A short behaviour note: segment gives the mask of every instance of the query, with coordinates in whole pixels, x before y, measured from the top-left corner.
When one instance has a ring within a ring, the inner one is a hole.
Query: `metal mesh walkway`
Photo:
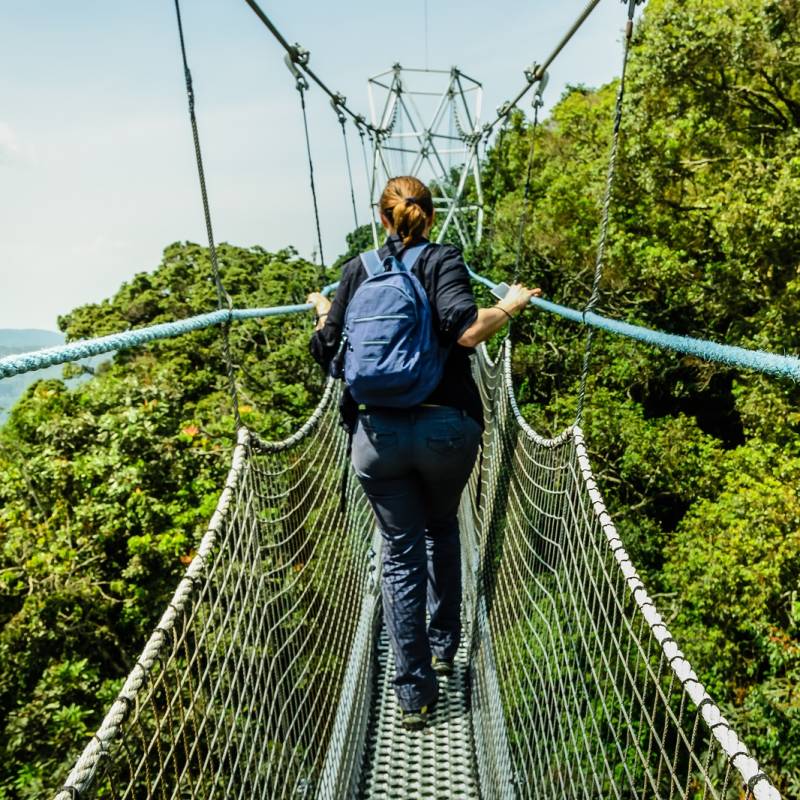
[[[398,730],[385,642],[380,637],[379,546],[372,515],[356,481],[350,480],[346,513],[339,508],[340,475],[346,463],[346,442],[336,414],[337,387],[331,382],[310,422],[283,443],[265,443],[243,429],[216,513],[192,563],[112,708],[72,771],[58,798],[252,798],[449,797],[650,800],[775,800],[780,797],[706,692],[649,598],[606,511],[592,473],[580,428],[571,428],[549,441],[533,432],[519,413],[512,388],[510,346],[495,363],[482,348],[474,365],[487,416],[483,452],[461,504],[465,631],[456,674],[449,682],[429,729],[413,735]]]
[[[367,744],[362,794],[362,800],[384,800],[388,798],[429,798],[463,800],[479,797],[472,735],[466,650],[463,646],[456,655],[454,675],[440,679],[440,697],[427,728],[419,732],[409,733],[401,728],[399,709],[392,686],[394,668],[386,634],[382,630],[377,647],[379,665],[377,695],[373,708]]]

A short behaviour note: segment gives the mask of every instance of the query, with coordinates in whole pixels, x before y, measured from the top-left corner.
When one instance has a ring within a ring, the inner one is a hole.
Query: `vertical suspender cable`
[[[513,282],[516,283],[519,279],[522,246],[524,238],[524,230],[528,222],[528,214],[530,206],[530,200],[532,172],[535,154],[536,137],[539,125],[539,113],[543,104],[542,93],[547,81],[546,72],[539,81],[532,105],[534,109],[534,118],[531,130],[531,138],[528,156],[526,175],[526,179],[524,187],[522,208],[520,215]]]
[[[302,112],[309,171],[310,185],[312,196],[320,263],[320,273],[323,283],[325,278],[325,262],[322,242],[320,221],[315,181],[313,160],[312,156],[305,98],[305,92],[308,88],[308,84],[303,77],[299,75],[296,85],[300,98]]]
[[[635,6],[644,0],[628,0],[628,16],[625,33],[622,68],[619,87],[616,99],[613,134],[603,201],[601,225],[591,294],[583,312],[584,325],[587,313],[593,311],[599,301],[599,290],[604,264],[608,233],[611,200],[616,172],[618,149],[622,116],[626,74],[633,28],[633,21]],[[580,426],[583,415],[592,344],[594,335],[594,328],[587,326],[583,363],[582,367],[575,424]]]
[[[189,108],[190,118],[206,227],[212,274],[216,289],[219,309],[227,306],[229,317],[222,327],[223,339],[223,351],[227,372],[230,393],[237,431],[242,425],[239,408],[237,387],[231,353],[229,332],[233,303],[225,289],[221,279],[211,220],[210,208],[204,172],[195,107],[195,101],[192,78],[188,63],[179,0],[175,0],[175,7]]]
[[[336,103],[332,101],[333,106],[340,124],[342,132],[348,177],[352,207],[354,216],[354,220],[355,230],[359,227],[358,217],[355,196],[352,169],[346,130],[346,115],[338,108]]]
[[[369,193],[369,218],[372,231],[374,248],[379,248],[379,238],[377,225],[375,217],[374,197],[376,168],[370,169],[365,142],[365,129],[359,124],[359,133],[361,140],[361,145],[364,162],[366,180]],[[373,151],[377,146],[377,142],[373,137],[373,132],[367,127],[366,132],[369,136]]]
[[[492,147],[497,154],[498,163],[502,160],[503,146],[507,132],[512,108],[511,103],[507,102],[498,107],[498,118],[502,120],[502,124]],[[497,230],[497,214],[498,198],[496,194],[490,212],[490,221],[487,234],[483,242],[490,258]],[[493,129],[487,124],[483,126],[484,146],[484,159],[488,164],[489,140]]]

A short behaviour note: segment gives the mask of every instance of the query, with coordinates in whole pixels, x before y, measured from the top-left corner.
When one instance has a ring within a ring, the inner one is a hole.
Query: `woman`
[[[481,400],[468,363],[474,347],[497,332],[541,291],[514,284],[504,299],[491,308],[477,309],[467,269],[457,247],[430,243],[422,250],[411,271],[421,282],[430,303],[434,328],[442,345],[449,349],[440,383],[421,405],[405,409],[358,406],[345,389],[341,410],[344,422],[353,435],[352,464],[377,518],[384,542],[382,590],[384,617],[396,662],[395,690],[402,710],[403,725],[410,730],[422,729],[438,696],[437,676],[451,675],[460,637],[461,568],[457,511],[461,493],[472,471],[479,448],[483,424]],[[426,242],[435,217],[430,190],[414,176],[390,179],[380,199],[380,218],[389,238],[378,252],[381,259],[393,255],[400,260],[406,248]],[[317,313],[317,327],[310,344],[312,356],[327,369],[338,351],[348,303],[368,275],[359,257],[346,262],[333,304],[317,292],[308,296]],[[426,630],[426,597],[429,622]]]

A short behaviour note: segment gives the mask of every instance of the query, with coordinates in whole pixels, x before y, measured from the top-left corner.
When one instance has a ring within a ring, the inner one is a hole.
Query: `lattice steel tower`
[[[463,248],[481,240],[483,221],[483,200],[478,149],[483,133],[479,125],[482,97],[482,85],[455,67],[449,70],[407,69],[396,63],[392,69],[369,79],[369,98],[373,127],[379,131],[373,139],[373,157],[371,175],[371,201],[373,209],[373,230],[377,243],[376,217],[379,197],[386,180],[397,175],[414,175],[431,186],[438,219],[436,240],[445,241],[451,228]],[[462,202],[468,188],[470,202]]]

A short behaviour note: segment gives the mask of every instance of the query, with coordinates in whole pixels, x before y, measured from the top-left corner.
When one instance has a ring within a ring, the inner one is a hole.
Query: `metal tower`
[[[483,223],[483,199],[478,152],[481,135],[479,124],[483,86],[454,67],[450,70],[407,69],[396,63],[392,69],[369,79],[369,99],[373,126],[379,132],[374,136],[370,194],[373,211],[373,234],[377,245],[376,213],[379,195],[387,179],[399,175],[414,175],[431,187],[438,220],[436,241],[443,242],[452,227],[462,247],[478,243],[481,239]],[[473,180],[475,201],[467,205],[461,202],[470,176]]]

